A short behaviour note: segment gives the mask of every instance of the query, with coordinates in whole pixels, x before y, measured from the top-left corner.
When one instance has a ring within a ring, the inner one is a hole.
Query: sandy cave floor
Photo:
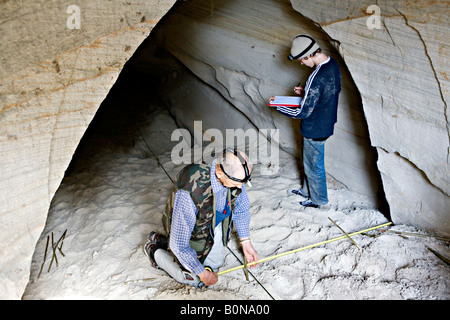
[[[177,283],[161,270],[153,269],[143,251],[148,233],[153,230],[162,231],[161,215],[172,183],[139,136],[131,136],[114,139],[96,133],[80,151],[80,155],[72,165],[53,200],[45,228],[37,245],[32,263],[30,281],[22,299],[254,299],[271,299],[252,277],[247,284],[242,270],[222,275],[216,285],[203,289],[188,287]],[[300,299],[315,300],[342,299],[405,299],[446,300],[450,298],[448,265],[431,252],[430,248],[449,258],[450,254],[449,243],[429,237],[407,237],[378,230],[354,237],[361,250],[347,240],[341,240],[263,263],[251,271],[276,300]],[[342,232],[327,218],[331,218],[349,233],[388,222],[381,213],[368,207],[364,198],[346,190],[331,187],[329,192],[330,204],[319,209],[300,208],[298,196],[287,196],[286,189],[298,187],[299,175],[295,159],[281,153],[279,172],[271,176],[260,176],[261,165],[256,165],[252,179],[253,187],[248,190],[251,203],[252,222],[250,227],[253,244],[262,259],[270,256],[340,236]],[[168,116],[163,113],[153,114],[151,124],[142,119],[138,126],[146,128],[147,141],[152,141],[154,150],[163,150],[170,138],[171,127],[167,125]],[[51,250],[49,246],[42,272],[38,278],[43,263],[47,237],[53,234],[55,243],[61,236],[66,231],[62,249],[64,256],[57,251],[58,266],[54,261],[50,270]],[[183,165],[173,165],[169,152],[158,152],[160,161],[173,178]],[[227,251],[226,262],[221,270],[240,265],[234,256]],[[423,233],[404,224],[382,229]],[[241,254],[234,237],[228,246],[241,258]]]

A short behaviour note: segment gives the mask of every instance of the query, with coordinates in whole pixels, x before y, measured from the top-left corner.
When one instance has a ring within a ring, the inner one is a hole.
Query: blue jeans
[[[311,139],[305,138],[303,140],[303,163],[305,176],[302,187],[302,193],[309,196],[311,198],[312,202],[318,205],[328,204],[327,189],[324,155],[326,140],[322,141],[315,141]]]

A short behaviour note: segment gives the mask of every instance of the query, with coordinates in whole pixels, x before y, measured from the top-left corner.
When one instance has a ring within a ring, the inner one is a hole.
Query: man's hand
[[[217,273],[205,269],[202,273],[198,274],[198,276],[200,279],[205,285],[205,286],[209,286],[214,284],[218,282],[218,277]]]
[[[303,87],[301,86],[298,86],[294,87],[294,92],[299,95],[303,98],[305,92]]]
[[[247,260],[247,264],[258,261],[259,259],[258,253],[256,251],[253,247],[250,241],[246,241],[241,243],[243,250],[243,252]],[[253,268],[257,266],[257,264],[250,266],[250,268]]]

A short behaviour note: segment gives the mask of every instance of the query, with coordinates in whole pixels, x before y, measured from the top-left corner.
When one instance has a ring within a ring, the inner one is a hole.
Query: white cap
[[[293,40],[291,47],[291,51],[288,57],[289,60],[297,60],[297,59],[306,57],[310,55],[320,48],[318,44],[316,42],[311,36],[304,34],[296,36]]]

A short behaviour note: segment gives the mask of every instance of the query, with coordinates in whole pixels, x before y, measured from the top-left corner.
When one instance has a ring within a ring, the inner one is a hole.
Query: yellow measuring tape
[[[245,266],[249,267],[257,264],[271,260],[284,256],[294,253],[312,248],[318,246],[332,242],[344,239],[356,235],[373,230],[390,225],[393,222],[389,222],[384,224],[363,230],[346,235],[335,238],[307,246],[290,251],[272,256],[262,259],[258,260],[258,261],[242,265],[222,271],[216,274],[221,275],[244,268]]]

